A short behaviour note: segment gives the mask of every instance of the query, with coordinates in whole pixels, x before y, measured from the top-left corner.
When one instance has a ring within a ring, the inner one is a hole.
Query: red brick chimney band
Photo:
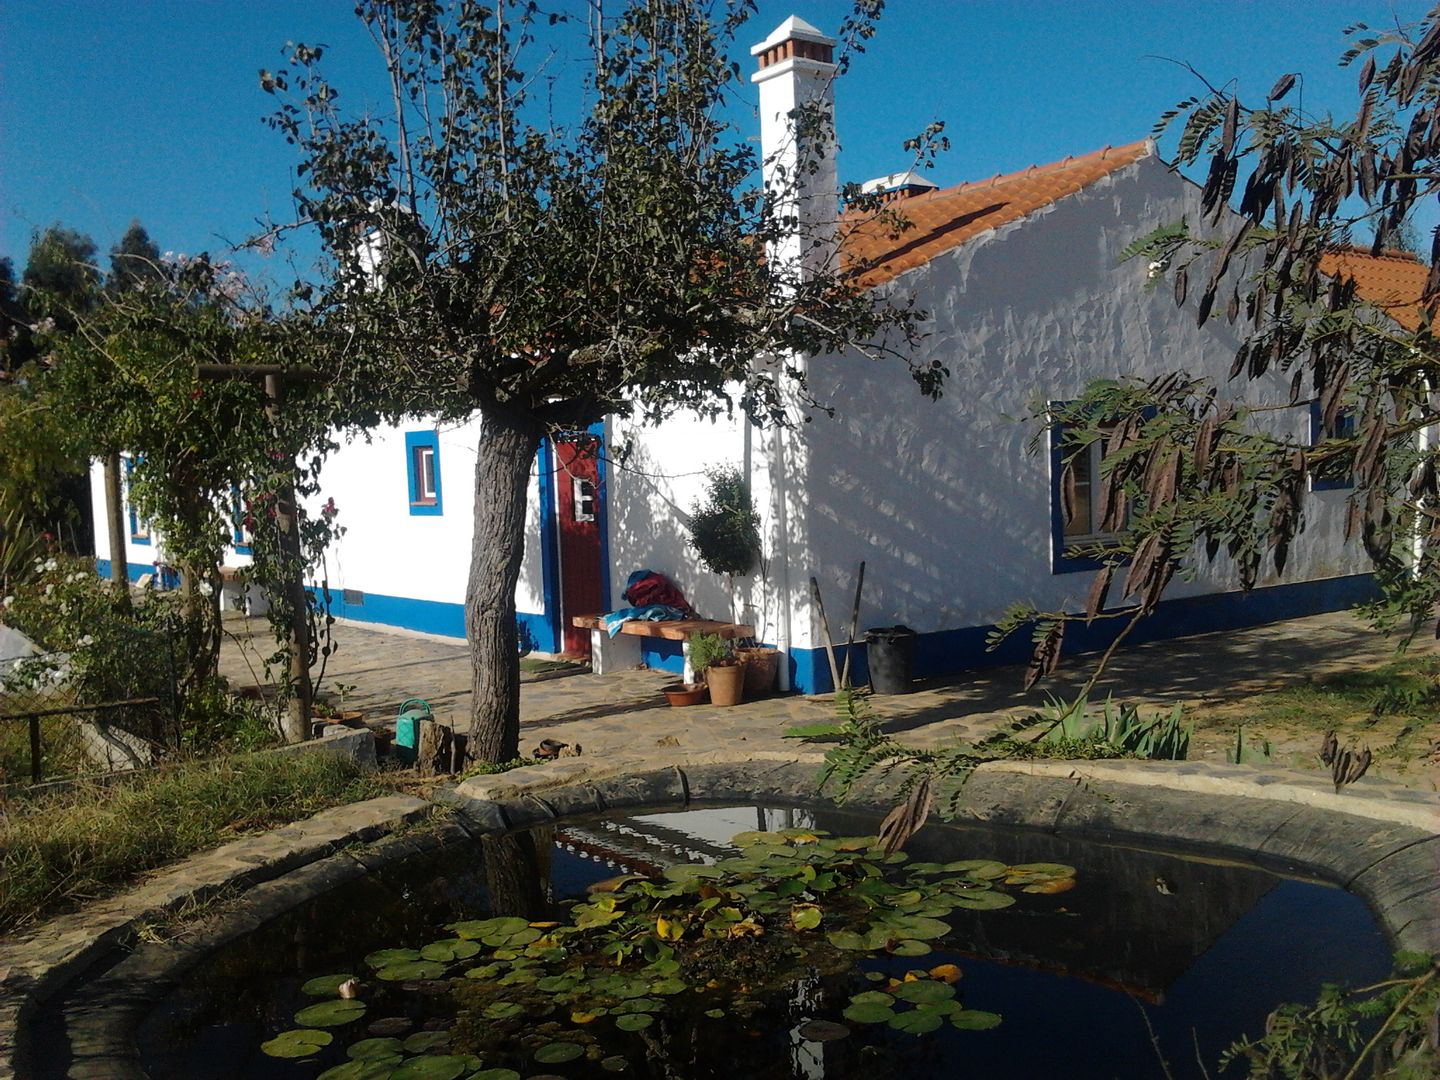
[[[775,45],[758,55],[760,71],[775,63],[794,57],[825,63],[833,63],[833,46],[792,38]]]

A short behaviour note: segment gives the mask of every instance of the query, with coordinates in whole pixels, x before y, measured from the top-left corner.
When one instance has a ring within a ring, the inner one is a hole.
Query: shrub
[[[707,487],[704,497],[692,510],[690,526],[691,543],[703,565],[716,574],[735,576],[749,574],[760,554],[759,518],[754,509],[749,488],[739,470],[731,465],[707,470]]]

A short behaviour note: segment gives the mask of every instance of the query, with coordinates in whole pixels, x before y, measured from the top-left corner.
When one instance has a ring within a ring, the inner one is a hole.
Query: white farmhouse
[[[805,359],[812,392],[836,411],[782,431],[680,416],[649,429],[618,418],[538,448],[530,489],[529,539],[516,600],[523,632],[539,653],[587,652],[590,634],[572,628],[571,617],[618,608],[628,574],[645,567],[671,576],[702,615],[753,623],[760,638],[784,651],[784,685],[803,692],[826,692],[831,682],[808,580],[820,581],[836,636],[847,621],[857,565],[867,562],[860,628],[904,624],[918,631],[916,674],[935,675],[1025,658],[1027,639],[987,653],[985,635],[1012,601],[1079,610],[1090,581],[1089,564],[1072,556],[1076,541],[1097,537],[1085,510],[1067,525],[1059,511],[1057,454],[1029,448],[1037,428],[1023,419],[1035,403],[1075,398],[1092,379],[1188,370],[1224,383],[1239,340],[1222,318],[1197,328],[1192,304],[1177,308],[1169,289],[1147,289],[1147,266],[1118,259],[1123,248],[1158,226],[1199,215],[1199,190],[1157,158],[1153,144],[1142,140],[942,190],[909,172],[872,181],[914,225],[902,234],[847,218],[838,223],[840,250],[869,286],[929,313],[918,362],[938,361],[952,372],[940,402],[926,401],[900,369],[856,355]],[[333,498],[346,529],[326,568],[338,617],[462,637],[477,425],[441,428],[417,421],[347,444],[325,468],[323,498]],[[1343,539],[1345,489],[1312,490],[1283,581],[1272,575],[1247,594],[1224,561],[1177,582],[1135,641],[1213,631],[1347,607],[1373,591],[1362,553]],[[763,569],[740,583],[735,611],[724,581],[700,569],[686,539],[686,515],[702,491],[706,467],[734,463],[748,476],[763,520]],[[830,106],[834,40],[794,17],[755,48],[763,149],[776,160],[795,152],[789,113],[801,101]],[[835,214],[833,159],[814,174],[829,190],[798,209],[818,227]],[[1289,400],[1280,384],[1236,382],[1227,391],[1252,402]],[[645,662],[679,670],[679,644],[645,638]],[[1347,254],[1346,273],[1390,281],[1385,261]],[[1311,410],[1302,404],[1276,420],[1302,439],[1311,437]],[[151,562],[143,522],[132,521],[131,565]],[[1080,647],[1102,648],[1116,627],[1097,623]],[[96,475],[97,521],[104,497]]]

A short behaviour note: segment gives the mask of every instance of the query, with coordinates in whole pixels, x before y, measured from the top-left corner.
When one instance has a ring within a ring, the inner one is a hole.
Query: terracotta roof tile
[[[1032,165],[1021,171],[914,196],[886,207],[903,215],[912,227],[898,231],[894,222],[871,214],[842,217],[842,256],[847,267],[865,287],[878,285],[919,266],[981,234],[1027,216],[1087,186],[1154,153],[1152,142],[1144,140],[1041,166]]]
[[[1421,298],[1431,269],[1415,255],[1400,251],[1387,251],[1377,256],[1361,250],[1345,248],[1323,255],[1319,264],[1322,272],[1353,280],[1359,297],[1384,311],[1400,325],[1411,331],[1418,330],[1423,320]]]

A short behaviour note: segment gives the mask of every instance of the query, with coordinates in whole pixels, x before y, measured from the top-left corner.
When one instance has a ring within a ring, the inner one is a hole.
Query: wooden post
[[[308,602],[304,588],[297,505],[293,482],[294,460],[287,463],[285,478],[276,494],[277,524],[281,551],[294,568],[283,586],[292,612],[288,646],[289,657],[288,678],[290,691],[285,722],[286,742],[297,743],[309,739],[312,695],[309,667],[309,635]],[[279,430],[281,408],[283,404],[283,384],[280,372],[267,372],[264,377],[267,417],[275,430]]]
[[[421,776],[432,776],[453,771],[453,752],[454,742],[452,728],[429,719],[420,722],[417,750],[417,765]]]
[[[127,536],[121,477],[121,459],[119,454],[112,452],[104,456],[103,467],[110,554],[112,587],[122,604],[129,604],[129,578],[126,545]]]

